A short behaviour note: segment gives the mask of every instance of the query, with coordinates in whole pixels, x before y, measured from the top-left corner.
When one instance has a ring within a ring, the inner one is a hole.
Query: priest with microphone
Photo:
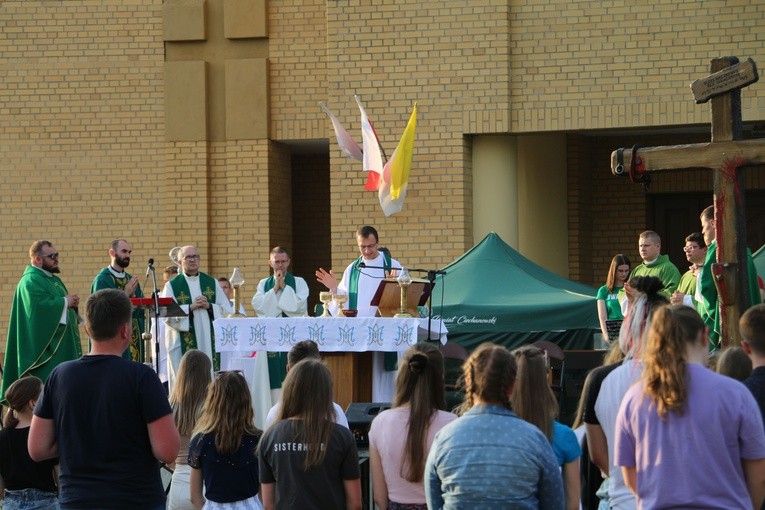
[[[348,295],[346,309],[357,310],[357,317],[374,317],[378,307],[370,305],[381,282],[387,276],[392,276],[402,267],[399,262],[391,258],[389,252],[380,249],[378,233],[373,226],[361,226],[356,233],[357,245],[361,256],[347,266],[339,283],[333,272],[321,268],[315,272],[317,280],[328,288],[333,295]],[[386,363],[384,353],[376,351],[373,356],[373,373],[372,396],[373,401],[383,403],[392,401],[396,368],[389,355],[389,362]],[[338,312],[334,300],[330,305],[330,312],[334,315]]]

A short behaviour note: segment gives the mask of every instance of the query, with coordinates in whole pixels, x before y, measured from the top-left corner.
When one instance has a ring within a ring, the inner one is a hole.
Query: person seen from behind
[[[195,510],[190,495],[190,483],[191,469],[188,464],[188,447],[194,429],[201,414],[209,385],[211,381],[212,365],[209,357],[201,351],[196,349],[190,349],[182,356],[172,393],[169,398],[175,424],[181,437],[181,445],[175,463],[167,504],[167,510]]]
[[[399,363],[393,407],[380,413],[373,421],[369,432],[370,456],[375,502],[381,510],[426,510],[423,476],[427,456],[435,435],[444,426],[457,418],[454,414],[445,411],[444,374],[444,363],[442,354],[435,345],[423,342],[410,346]]]
[[[3,419],[3,427],[0,431],[0,507],[6,510],[34,509],[39,510],[58,510],[57,481],[55,470],[58,463],[57,457],[37,463],[29,455],[27,445],[34,407],[43,387],[42,380],[34,376],[26,376],[14,381],[5,392],[5,399],[9,407]]]
[[[254,426],[254,415],[249,388],[243,375],[236,371],[217,372],[208,389],[202,412],[189,445],[188,465],[192,468],[190,478],[190,496],[196,509],[215,510],[258,510],[263,508],[258,496],[259,486],[258,460],[255,453],[262,433]]]
[[[656,310],[647,338],[642,357],[643,369],[639,384],[634,385],[626,392],[617,416],[615,434],[614,464],[620,466],[625,483],[636,496],[639,508],[759,508],[765,497],[765,434],[756,403],[750,392],[739,382],[711,371],[704,366],[708,348],[706,327],[698,313],[688,306],[673,305]],[[708,476],[714,471],[715,483],[710,483]]]
[[[548,363],[545,351],[535,346],[523,346],[513,351],[517,365],[517,377],[512,399],[513,410],[519,417],[535,426],[542,431],[550,442],[558,465],[562,471],[567,510],[578,510],[580,496],[579,461],[582,451],[574,431],[569,427],[555,420],[558,413],[558,402],[547,381]]]
[[[298,509],[361,510],[361,497],[360,474],[355,438],[349,430],[333,421],[332,382],[330,371],[322,361],[314,359],[304,359],[291,368],[284,381],[281,405],[275,421],[265,432],[259,448],[260,479],[264,506],[266,510]]]
[[[511,398],[516,380],[516,359],[505,347],[485,342],[471,354],[464,364],[465,399],[460,409],[460,418],[448,424],[437,433],[427,459],[425,471],[425,491],[428,508],[434,510],[452,510],[470,508],[563,510],[564,502],[561,474],[550,443],[539,429],[518,417],[511,409]]]

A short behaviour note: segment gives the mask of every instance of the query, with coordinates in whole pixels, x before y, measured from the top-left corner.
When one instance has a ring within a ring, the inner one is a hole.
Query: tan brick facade
[[[242,291],[248,304],[272,246],[282,244],[293,252],[293,267],[309,281],[318,264],[340,271],[356,254],[353,232],[360,224],[374,224],[395,257],[411,267],[442,267],[474,244],[473,193],[472,136],[566,133],[568,203],[548,204],[565,210],[570,278],[599,284],[612,254],[623,251],[635,256],[636,233],[647,227],[651,196],[711,189],[711,177],[699,170],[656,178],[651,193],[610,175],[609,154],[615,147],[709,140],[707,134],[630,137],[623,130],[708,124],[709,108],[693,104],[687,84],[708,74],[710,58],[730,54],[765,63],[764,6],[759,3],[652,0],[640,5],[612,0],[590,2],[479,0],[475,1],[369,0],[203,0],[180,2],[152,0],[54,1],[16,0],[0,4],[0,123],[0,180],[2,191],[0,258],[0,348],[3,352],[10,300],[32,240],[47,237],[62,252],[62,278],[72,292],[86,295],[94,274],[108,262],[108,243],[117,236],[133,241],[133,272],[141,275],[149,256],[163,263],[171,246],[193,243],[202,251],[202,268],[216,276],[229,275],[234,266],[242,267],[247,283]],[[358,141],[360,129],[353,94],[359,94],[390,157],[417,100],[419,115],[409,193],[404,211],[387,219],[381,214],[376,193],[362,191],[365,178],[359,163],[342,157],[318,101],[325,101]],[[765,86],[757,82],[743,91],[743,115],[746,122],[765,121]],[[269,18],[252,26],[240,24],[233,12],[262,12]],[[765,190],[762,175],[751,171],[747,186]],[[293,150],[303,143],[320,150]],[[254,97],[236,83],[252,86]],[[254,120],[247,111],[266,112]],[[187,9],[172,14],[174,3]]]

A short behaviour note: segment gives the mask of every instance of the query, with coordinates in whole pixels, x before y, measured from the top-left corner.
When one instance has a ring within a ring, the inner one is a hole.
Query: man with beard
[[[77,310],[79,303],[79,295],[69,294],[64,284],[56,274],[60,272],[58,263],[59,254],[49,241],[41,240],[33,243],[29,250],[30,264],[26,268],[16,288],[9,323],[2,383],[0,395],[4,395],[8,386],[21,377],[32,375],[45,381],[52,370],[62,362],[79,358],[82,353],[81,349]]]
[[[93,281],[91,288],[91,294],[103,289],[116,289],[124,291],[129,298],[139,298],[143,297],[138,277],[132,276],[125,271],[131,262],[132,246],[124,239],[116,239],[112,243],[108,253],[111,259],[111,264],[100,271]],[[124,358],[134,361],[144,362],[144,347],[142,339],[142,333],[144,329],[144,319],[142,310],[137,309],[133,311],[132,328],[132,334],[130,344],[123,354]]]

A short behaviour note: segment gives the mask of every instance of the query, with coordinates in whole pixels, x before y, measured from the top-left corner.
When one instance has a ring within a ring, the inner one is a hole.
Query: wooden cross
[[[635,182],[649,183],[649,172],[697,168],[714,170],[714,197],[717,255],[717,264],[728,264],[733,271],[721,277],[729,289],[737,289],[732,303],[720,303],[721,338],[723,347],[739,344],[738,319],[750,302],[746,250],[746,229],[744,209],[744,166],[765,164],[765,140],[752,140],[742,141],[741,88],[758,80],[755,63],[750,59],[740,63],[736,57],[724,57],[711,60],[711,75],[690,84],[697,103],[703,103],[711,99],[711,143],[646,148],[620,149],[611,154],[611,166],[613,175],[629,175]]]

